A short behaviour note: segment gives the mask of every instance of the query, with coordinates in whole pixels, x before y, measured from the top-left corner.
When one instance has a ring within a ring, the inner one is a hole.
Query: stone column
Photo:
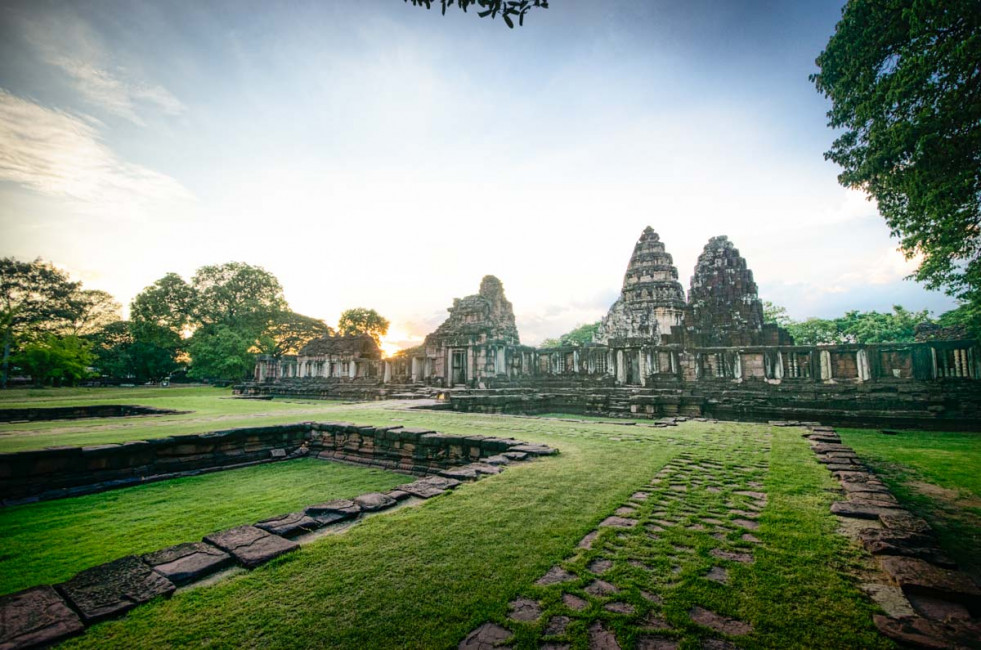
[[[580,366],[580,357],[578,349],[573,351],[574,369],[576,373],[579,373],[581,369]]]
[[[645,379],[646,375],[644,361],[644,353],[642,349],[638,349],[637,353],[638,375],[638,385],[645,385]]]
[[[833,380],[830,351],[826,350],[820,350],[820,379],[825,382]]]
[[[784,373],[783,354],[779,351],[777,351],[776,356],[776,362],[774,366],[774,378],[778,380],[782,380]]]
[[[733,373],[734,379],[741,381],[742,377],[742,373],[741,354],[737,351],[734,356],[733,363]]]
[[[624,385],[626,382],[626,373],[624,352],[622,349],[618,349],[616,353],[616,380],[619,385]]]
[[[357,361],[351,360],[349,364],[349,376],[352,380],[357,376]]]
[[[392,370],[391,363],[387,360],[383,362],[384,366],[383,375],[383,383],[390,383],[392,376]]]
[[[497,348],[497,360],[495,365],[497,374],[503,374],[510,376],[509,368],[508,368],[506,360],[506,350],[503,346]]]
[[[864,348],[857,351],[856,356],[857,377],[860,382],[868,381],[871,377],[869,362],[866,350]]]

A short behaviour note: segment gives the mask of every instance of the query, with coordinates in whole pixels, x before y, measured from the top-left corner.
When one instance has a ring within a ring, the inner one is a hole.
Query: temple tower
[[[683,324],[686,305],[683,287],[678,280],[678,272],[657,233],[649,225],[643,232],[636,244],[625,274],[621,294],[601,324],[594,339],[597,343],[609,343],[611,339],[642,339],[656,345],[666,342],[664,338],[672,333],[672,328]]]
[[[690,312],[686,324],[689,342],[700,347],[758,345],[763,342],[763,309],[752,274],[744,259],[725,235],[711,238],[698,258],[689,293]]]

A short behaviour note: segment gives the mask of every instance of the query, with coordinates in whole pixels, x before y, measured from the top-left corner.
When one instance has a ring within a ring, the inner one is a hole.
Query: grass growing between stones
[[[488,621],[508,625],[517,648],[537,647],[549,618],[560,613],[571,618],[567,630],[551,639],[585,648],[591,625],[598,621],[613,631],[625,649],[651,633],[682,642],[682,649],[723,636],[690,620],[689,612],[695,604],[754,626],[750,634],[727,637],[738,647],[887,647],[871,627],[870,608],[845,574],[855,553],[833,531],[828,478],[796,430],[753,425],[688,423],[665,430],[494,416],[387,410],[378,406],[333,409],[329,417],[379,425],[396,422],[450,433],[510,436],[558,447],[561,455],[523,464],[413,507],[369,519],[339,535],[327,536],[250,573],[138,608],[124,619],[99,624],[67,647],[167,647],[187,645],[218,647],[455,647],[471,630]],[[593,550],[576,550],[580,540],[642,488],[651,492],[633,516],[646,522],[624,533],[605,527]],[[770,495],[759,519],[759,544],[744,542],[734,509],[749,508],[746,498],[733,493],[749,485]],[[577,573],[568,589],[586,599],[588,607],[579,613],[560,604],[564,586],[540,587],[533,583],[558,563]],[[607,578],[621,590],[616,596],[598,597],[582,591],[597,576],[586,567],[601,554],[614,562]],[[509,602],[522,595],[538,600],[545,612],[536,623],[517,623],[507,620]],[[712,549],[753,553],[757,562],[747,565],[711,556]],[[645,538],[646,524],[657,517],[672,520],[656,540]],[[663,617],[673,627],[655,634],[643,626],[647,616]],[[712,566],[726,568],[730,582],[725,586],[705,579]],[[632,614],[615,613],[603,606],[620,599],[635,607]],[[724,531],[688,529],[706,518],[720,521]],[[657,486],[649,482],[662,470],[678,471],[678,478]],[[647,600],[640,591],[657,596],[661,605]],[[627,562],[640,555],[645,569]]]
[[[976,580],[981,581],[981,456],[981,435],[973,433],[904,431],[894,435],[885,435],[876,430],[842,429],[840,433],[844,443],[850,445],[881,477],[904,506],[928,521],[937,532],[942,547]]]
[[[334,498],[349,498],[366,492],[386,490],[410,479],[401,474],[310,459],[300,459],[178,479],[61,500],[0,509],[0,595],[26,588],[68,579],[77,571],[131,554],[154,551],[176,543],[198,541],[206,534],[238,525],[248,524]]]

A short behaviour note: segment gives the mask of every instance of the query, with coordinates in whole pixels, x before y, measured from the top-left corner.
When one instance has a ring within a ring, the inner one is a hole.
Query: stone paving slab
[[[160,595],[170,596],[176,588],[173,583],[135,556],[129,556],[83,571],[57,587],[87,624],[121,614]]]
[[[369,512],[373,512],[389,508],[396,504],[396,500],[390,496],[376,492],[363,494],[355,497],[354,502],[360,507],[362,511]]]
[[[459,643],[458,650],[493,650],[500,647],[501,644],[512,636],[511,632],[508,629],[493,623],[485,623],[470,633]]]
[[[0,597],[0,649],[9,650],[50,645],[80,632],[85,628],[77,615],[51,586],[40,586],[6,596]]]
[[[189,584],[234,564],[234,560],[229,554],[214,546],[201,542],[195,542],[176,545],[156,552],[144,555],[143,560],[156,571],[178,586]]]
[[[273,534],[285,537],[291,537],[313,531],[323,526],[325,524],[309,516],[305,511],[300,511],[264,520],[255,524],[256,527]]]
[[[240,563],[247,568],[253,568],[291,551],[295,551],[300,547],[297,543],[272,534],[253,526],[241,526],[204,537],[205,541],[231,554]]]

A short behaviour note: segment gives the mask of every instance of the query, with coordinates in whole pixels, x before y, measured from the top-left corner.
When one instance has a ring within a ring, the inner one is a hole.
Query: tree
[[[121,306],[110,293],[99,290],[80,290],[73,299],[75,314],[70,326],[70,333],[77,336],[82,336],[95,333],[110,324],[119,321],[121,317]]]
[[[196,304],[195,291],[177,273],[168,273],[143,290],[132,301],[130,307],[131,318],[135,324],[152,324],[170,331],[179,338],[190,327]]]
[[[197,330],[191,339],[189,347],[192,363],[189,375],[193,378],[229,381],[236,381],[244,379],[254,366],[254,357],[250,352],[253,342],[231,327],[224,325],[210,325]]]
[[[835,321],[844,341],[860,343],[914,342],[916,325],[931,321],[929,311],[912,312],[896,304],[892,313],[866,312],[851,311]]]
[[[790,321],[785,327],[792,337],[796,345],[816,345],[840,343],[844,342],[836,321],[814,318],[809,318],[801,322]]]
[[[359,308],[345,310],[341,315],[338,324],[338,330],[341,335],[356,335],[367,334],[380,344],[380,338],[387,334],[390,322],[379,314],[373,309]]]
[[[334,330],[322,320],[306,316],[290,311],[285,311],[260,337],[258,348],[262,353],[280,357],[287,354],[296,354],[305,344],[314,339],[335,334]]]
[[[849,0],[834,34],[816,61],[821,71],[811,77],[819,91],[832,101],[828,126],[844,130],[824,156],[843,167],[838,181],[846,187],[862,189],[878,202],[878,208],[908,258],[923,255],[914,277],[929,288],[942,289],[972,305],[981,306],[981,65],[981,0]]]
[[[27,344],[19,351],[14,360],[16,364],[29,373],[37,385],[46,385],[52,383],[59,385],[75,385],[77,381],[89,375],[89,367],[95,358],[91,351],[91,344],[77,336],[71,335],[63,337],[47,334],[42,339]]]
[[[558,339],[552,338],[542,340],[541,347],[581,346],[591,343],[594,335],[602,322],[598,321],[594,323],[580,324],[568,332],[561,335]]]
[[[152,323],[137,324],[120,320],[106,326],[97,332],[85,337],[92,343],[95,360],[93,364],[101,375],[124,379],[131,379],[139,383],[150,381],[158,381],[167,377],[179,368],[172,342],[172,333],[167,329]]]
[[[64,331],[77,317],[75,298],[80,286],[79,282],[74,282],[63,272],[39,259],[29,262],[21,262],[12,258],[1,258],[0,263],[0,344],[2,348],[2,362],[0,366],[0,388],[6,388],[11,356],[17,344],[41,340],[46,334]]]
[[[764,323],[771,323],[786,328],[791,320],[785,308],[777,305],[769,301],[763,301],[763,317]]]
[[[444,16],[447,8],[455,5],[465,12],[471,6],[479,6],[478,16],[496,18],[499,14],[510,29],[514,27],[514,18],[517,18],[519,25],[523,25],[524,16],[532,8],[548,9],[548,0],[438,0]],[[415,6],[423,6],[430,10],[434,0],[403,0]]]

